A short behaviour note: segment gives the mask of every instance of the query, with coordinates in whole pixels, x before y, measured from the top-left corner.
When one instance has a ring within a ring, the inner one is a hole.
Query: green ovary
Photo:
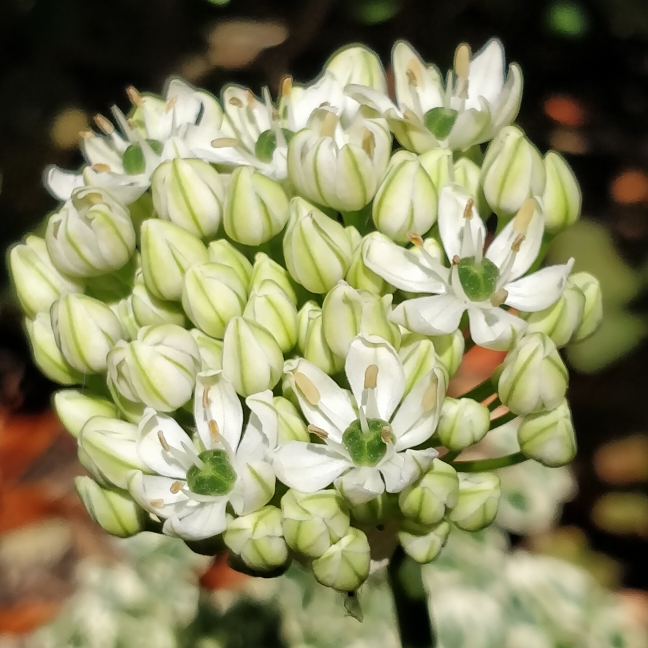
[[[231,491],[236,481],[237,476],[224,450],[208,450],[199,454],[199,458],[204,463],[204,467],[192,466],[187,472],[187,482],[191,491],[199,495],[216,496],[226,495]]]
[[[122,161],[125,173],[129,175],[137,175],[142,173],[145,171],[146,165],[143,151],[139,143],[133,143],[124,152]],[[161,143],[157,140],[147,139],[147,142],[156,154],[161,154],[163,147]]]
[[[348,451],[353,462],[358,466],[365,466],[374,467],[382,460],[386,453],[386,445],[382,438],[383,432],[383,428],[389,424],[381,419],[367,419],[368,433],[363,432],[360,421],[355,419],[343,434],[342,441]]]
[[[474,257],[460,259],[458,266],[458,273],[461,284],[466,295],[471,301],[480,302],[488,299],[495,291],[499,275],[498,267],[488,259],[484,258],[478,263]]]

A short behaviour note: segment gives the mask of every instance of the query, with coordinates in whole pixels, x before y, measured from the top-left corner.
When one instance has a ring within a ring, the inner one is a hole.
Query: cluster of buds
[[[45,177],[47,188],[64,203],[49,219],[44,239],[33,235],[11,249],[10,266],[36,363],[47,377],[67,387],[53,399],[62,422],[78,440],[79,457],[89,474],[76,485],[90,515],[110,533],[126,537],[146,528],[218,550],[228,547],[235,567],[254,574],[279,575],[294,557],[309,565],[319,583],[353,593],[398,544],[421,564],[435,559],[453,527],[473,532],[488,526],[497,514],[501,485],[495,469],[527,458],[554,467],[571,461],[576,448],[566,393],[567,371],[556,348],[587,338],[601,319],[601,294],[595,277],[572,271],[572,263],[538,269],[548,240],[579,217],[580,192],[567,162],[551,151],[544,158],[513,123],[521,100],[522,77],[515,63],[506,72],[502,44],[494,39],[475,55],[462,43],[445,80],[405,42],[394,47],[395,101],[388,96],[385,71],[374,53],[359,45],[335,53],[316,82],[302,87],[284,79],[277,102],[236,85],[223,88],[221,101],[174,78],[162,97],[127,90],[133,106],[127,115],[114,107],[114,122],[97,115],[97,132],[82,132],[81,148],[88,162],[77,174],[50,167]],[[497,377],[459,398],[445,397],[451,379],[471,345],[509,352]],[[513,418],[520,449],[508,457],[462,462],[458,455]],[[492,421],[493,399],[510,410],[505,419]],[[492,213],[498,234],[492,239],[484,222]]]

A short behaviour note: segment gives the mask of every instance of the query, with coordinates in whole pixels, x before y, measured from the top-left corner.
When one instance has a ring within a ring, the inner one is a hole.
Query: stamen
[[[530,223],[533,217],[535,210],[535,200],[532,198],[528,198],[523,204],[518,211],[513,221],[513,231],[517,234],[526,235]]]
[[[289,97],[292,91],[292,76],[284,76],[280,82],[279,94],[283,97]]]
[[[209,429],[212,442],[217,443],[220,439],[220,434],[219,427],[217,423],[214,419],[210,419],[208,422]]]
[[[358,409],[358,416],[363,434],[369,434],[369,428],[366,413],[361,405]],[[365,395],[369,392],[366,389],[364,393]]]
[[[79,136],[83,139],[90,139],[95,137],[95,134],[90,130],[84,130],[79,132]]]
[[[417,88],[422,85],[422,66],[419,60],[413,58],[408,62],[406,70],[406,75],[409,83],[412,87]]]
[[[205,464],[200,458],[198,454],[195,449],[191,446],[184,442],[181,442],[182,447],[187,456],[198,468],[203,469],[205,468]],[[175,448],[170,448],[172,453],[177,459],[176,453],[183,454]]]
[[[516,254],[519,252],[521,244],[523,243],[525,239],[525,235],[518,235],[514,240],[511,246],[511,248],[512,252]]]
[[[373,158],[376,143],[374,134],[370,130],[366,129],[362,140],[362,148],[369,156]]]
[[[175,481],[171,484],[170,491],[172,494],[176,494],[182,490],[184,486],[184,483],[180,481]]]
[[[161,499],[152,499],[154,500],[150,500],[150,505],[155,508],[160,508],[164,507],[164,501]]]
[[[243,103],[239,98],[235,97],[231,97],[228,102],[229,104],[238,108],[243,108]]]
[[[457,48],[455,52],[454,63],[454,70],[458,77],[467,79],[469,74],[470,56],[471,52],[468,44],[462,43]]]
[[[498,289],[490,298],[490,302],[494,307],[498,307],[505,303],[505,302],[508,297],[508,291],[502,288]]]
[[[210,143],[213,148],[225,148],[236,147],[238,144],[238,140],[234,138],[217,138]]]
[[[412,87],[417,87],[417,80],[416,75],[412,69],[408,68],[406,71],[406,75],[408,80],[409,85],[414,86]]]
[[[321,397],[319,391],[313,383],[307,376],[300,372],[296,372],[294,375],[296,385],[310,404],[315,406],[319,404]]]
[[[422,400],[422,407],[425,412],[429,412],[435,409],[437,404],[438,379],[434,376],[431,380],[423,395]]]
[[[209,405],[209,393],[208,389],[203,389],[202,398],[202,402],[201,402],[203,409],[207,409]]]
[[[394,439],[393,432],[391,426],[387,425],[382,427],[381,432],[381,439],[385,444],[392,443]]]
[[[372,364],[367,367],[365,372],[364,383],[364,389],[375,389],[377,385],[377,378],[379,369],[377,365]]]
[[[131,102],[137,107],[140,108],[143,106],[143,99],[139,92],[132,86],[126,88],[126,93]]]
[[[424,244],[423,240],[421,236],[413,232],[407,232],[407,236],[409,240],[410,240],[412,244],[419,248],[422,248]]]
[[[461,259],[459,255],[454,255],[452,259],[452,263],[453,265],[457,265],[460,263]]]
[[[93,170],[100,173],[110,172],[111,170],[110,166],[106,164],[102,163],[96,163],[91,166],[92,170]]]
[[[320,132],[323,137],[334,137],[335,131],[338,121],[337,115],[332,112],[327,112],[327,113],[323,120],[321,125]]]
[[[165,107],[165,112],[167,113],[171,112],[177,103],[178,97],[177,95],[168,101]]]
[[[309,432],[313,434],[322,440],[326,440],[329,436],[327,432],[319,427],[312,424],[309,424],[307,428]]]
[[[257,99],[254,94],[250,89],[246,89],[246,94],[247,102],[249,107],[254,107],[256,103],[258,103]]]
[[[98,128],[103,131],[107,135],[111,135],[115,130],[114,125],[107,118],[100,114],[94,115],[94,121]]]
[[[479,229],[477,235],[477,239],[475,249],[475,263],[481,263],[483,256],[484,241],[483,240],[483,233],[481,229]]]
[[[469,199],[466,204],[464,209],[463,218],[467,220],[471,220],[473,216],[474,199],[470,198]]]

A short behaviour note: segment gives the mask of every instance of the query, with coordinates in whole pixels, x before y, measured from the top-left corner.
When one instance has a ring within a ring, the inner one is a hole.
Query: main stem
[[[404,586],[401,570],[406,561],[412,561],[405,554],[403,550],[399,545],[394,553],[388,567],[388,580],[391,587],[401,643],[403,648],[436,648],[436,638],[432,621],[429,614],[427,597],[420,598],[412,596],[411,590]],[[423,586],[422,581],[412,588],[422,591]],[[417,564],[418,573],[420,579],[420,568]]]

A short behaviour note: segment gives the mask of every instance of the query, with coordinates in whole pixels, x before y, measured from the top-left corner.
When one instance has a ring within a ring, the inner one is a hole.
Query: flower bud
[[[111,485],[127,491],[127,478],[130,471],[134,470],[149,471],[148,467],[142,462],[137,451],[138,430],[136,426],[130,423],[113,418],[101,417],[97,416],[90,419],[81,430],[78,436],[79,457],[84,466],[100,484],[107,486]]]
[[[365,244],[364,240],[353,253],[352,260],[345,278],[349,285],[358,290],[363,290],[378,295],[384,294],[388,292],[393,292],[395,289],[384,280],[365,265],[363,259],[363,249]]]
[[[576,440],[570,411],[566,398],[557,408],[551,411],[524,417],[518,429],[518,439],[521,451],[528,457],[548,467],[557,467],[565,465],[572,461],[577,451]]]
[[[387,493],[383,493],[374,498],[360,504],[351,505],[350,509],[351,517],[357,525],[376,526],[381,525],[387,518],[392,517],[394,513],[398,516],[398,511],[395,503]]]
[[[457,504],[459,483],[457,474],[454,468],[447,463],[435,458],[431,466],[421,479],[404,489],[399,496],[399,507],[403,514],[409,519],[420,525],[425,526],[435,525],[442,520],[447,509],[453,508]]]
[[[434,183],[420,162],[418,156],[408,151],[400,150],[393,155],[386,173],[383,177],[372,205],[372,217],[377,229],[398,243],[407,243],[410,231],[421,236],[427,232],[437,220],[438,197]]]
[[[201,360],[201,372],[207,371],[218,370],[222,370],[223,346],[223,341],[215,339],[207,335],[199,329],[191,329],[190,332],[197,344]]]
[[[453,181],[453,152],[449,149],[444,149],[439,148],[429,150],[422,154],[419,159],[421,165],[431,179],[435,187],[437,195],[440,194],[442,188],[447,184]]]
[[[273,402],[272,406],[277,418],[277,430],[278,444],[282,444],[293,440],[306,442],[310,442],[310,436],[305,423],[297,408],[290,401],[283,397],[279,396],[273,398]]]
[[[545,170],[541,155],[535,147],[524,135],[521,129],[515,126],[507,126],[502,129],[489,145],[482,165],[481,180],[485,198],[492,210],[500,217],[508,218],[513,216],[530,196],[542,195],[545,185]]]
[[[283,518],[283,532],[288,546],[293,550],[309,557],[318,558],[347,533],[350,523],[348,507],[338,492],[334,490],[325,490],[307,494],[290,489],[283,497],[281,501],[281,507]]]
[[[174,324],[183,327],[186,325],[187,320],[184,312],[178,303],[160,299],[151,293],[143,282],[137,282],[133,289],[131,300],[131,304],[134,317],[139,327],[151,325]],[[130,337],[136,337],[136,333]]]
[[[490,425],[490,413],[488,408],[472,399],[468,398],[455,399],[446,397],[444,401],[437,429],[437,434],[443,446],[452,451],[462,450],[480,441],[488,432]]]
[[[265,280],[256,286],[251,293],[243,314],[248,320],[256,322],[266,328],[274,337],[283,353],[289,352],[297,343],[297,310],[290,298],[274,280]]]
[[[454,163],[453,177],[455,183],[463,187],[466,192],[475,199],[475,206],[478,213],[484,218],[491,212],[486,202],[481,185],[481,169],[477,164],[467,157],[462,157]]]
[[[125,339],[133,339],[141,327],[137,321],[134,314],[132,304],[132,297],[127,297],[115,303],[110,304],[110,308],[119,320],[125,333]]]
[[[282,532],[282,518],[280,510],[273,506],[265,506],[256,512],[236,518],[230,519],[223,535],[223,539],[228,548],[240,557],[248,568],[262,572],[272,571],[285,564],[288,559],[288,550]]]
[[[224,217],[224,225],[227,235],[233,240],[244,245],[257,246],[268,241],[282,231],[288,219],[288,198],[280,184],[248,166],[237,167],[232,176],[229,185]]]
[[[235,270],[225,265],[218,263],[207,263],[193,266],[185,273],[182,297],[182,305],[190,320],[199,328],[212,337],[222,339],[229,321],[234,317],[240,316],[243,312],[247,297],[247,292],[244,284]]]
[[[59,419],[68,432],[76,438],[87,421],[96,416],[115,418],[119,417],[119,411],[115,404],[104,398],[86,391],[82,391],[74,389],[63,389],[56,392],[53,396],[53,407]]]
[[[78,280],[66,277],[55,268],[49,256],[45,240],[36,236],[27,236],[25,243],[13,246],[9,255],[10,270],[17,297],[24,313],[29,317],[33,317],[40,312],[49,312],[50,306],[60,297],[66,294],[83,292],[83,284]]]
[[[67,385],[80,384],[83,380],[83,375],[70,365],[63,355],[57,344],[54,334],[49,313],[38,313],[34,319],[25,319],[25,327],[30,342],[34,363],[46,377],[60,384]]]
[[[263,326],[242,317],[235,317],[230,321],[225,332],[223,343],[223,374],[233,385],[238,394],[245,397],[269,389],[273,389],[281,377],[283,366],[283,356],[280,348],[275,339]]]
[[[579,272],[570,276],[568,282],[568,286],[575,286],[585,295],[585,301],[582,320],[580,325],[577,329],[571,341],[574,343],[580,342],[592,335],[598,328],[601,322],[603,315],[602,293],[598,279],[589,273],[585,272]]]
[[[343,592],[351,592],[357,590],[368,577],[370,562],[370,547],[366,536],[361,530],[349,526],[347,533],[337,542],[327,549],[323,555],[313,561],[311,566],[316,579],[321,584]]]
[[[218,239],[210,243],[207,248],[210,261],[223,264],[230,267],[236,271],[246,288],[249,288],[253,270],[252,265],[245,255],[233,246],[230,242],[225,239]]]
[[[465,346],[465,340],[462,331],[458,329],[455,333],[437,336],[433,338],[435,350],[439,360],[446,368],[450,377],[454,375],[458,369],[463,357]]]
[[[339,49],[325,65],[325,70],[333,74],[339,83],[343,87],[349,84],[358,84],[370,87],[383,93],[387,91],[385,75],[380,59],[371,49],[361,45],[353,45]]]
[[[283,250],[287,268],[292,278],[312,293],[325,293],[332,289],[346,274],[350,265],[353,249],[342,225],[327,216],[322,212],[297,196],[290,203],[291,218],[283,240]]]
[[[397,348],[400,346],[400,332],[397,326],[390,322],[388,318],[391,308],[392,295],[380,298],[370,293],[361,294],[342,280],[325,297],[322,308],[322,323],[324,336],[328,345],[335,354],[345,358],[352,342],[358,334],[379,336],[385,339]]]
[[[45,237],[48,251],[53,264],[60,272],[75,277],[91,277],[110,273],[124,266],[135,250],[135,231],[128,210],[112,198],[108,192],[103,189],[95,187],[84,187],[75,191],[71,199],[56,213],[51,216],[48,223]]]
[[[254,290],[263,282],[268,279],[277,283],[295,305],[297,305],[297,299],[287,271],[279,264],[264,253],[260,252],[255,255],[255,260],[250,281],[250,290]]]
[[[121,413],[121,417],[132,423],[139,423],[145,412],[146,406],[143,402],[130,400],[121,394],[108,374],[106,377],[106,383],[113,401]]]
[[[333,353],[325,338],[323,327],[322,310],[312,302],[307,302],[300,310],[298,316],[298,347],[304,358],[316,365],[326,373],[332,375],[342,370],[344,363],[344,358]]]
[[[432,561],[440,552],[447,540],[450,530],[450,526],[448,522],[444,520],[431,527],[418,525],[413,522],[408,520],[403,523],[398,534],[398,539],[405,552],[415,561],[422,564],[426,564]]]
[[[91,518],[110,534],[122,538],[130,537],[144,530],[146,515],[142,508],[134,502],[127,492],[111,488],[103,488],[89,477],[85,476],[75,477],[75,488]]]
[[[405,390],[405,394],[409,393],[414,385],[417,381],[436,367],[438,363],[433,342],[427,336],[411,333],[404,336],[402,339],[399,355],[404,369],[406,379]]]
[[[160,299],[172,301],[180,301],[182,293],[184,273],[193,265],[208,262],[208,251],[200,240],[180,227],[172,223],[157,219],[149,219],[143,223],[141,232],[142,240],[141,246],[143,278],[147,288],[152,294]]]
[[[579,185],[572,170],[563,157],[554,151],[549,151],[544,157],[544,166],[546,173],[546,182],[542,196],[542,205],[545,218],[546,231],[552,234],[556,234],[573,224],[580,216],[582,197]]]
[[[143,327],[138,333],[136,340],[130,342],[120,341],[108,355],[108,373],[117,391],[129,401],[136,403],[141,402],[161,412],[173,411],[185,404],[191,397],[195,383],[195,378],[200,368],[200,357],[198,346],[190,333],[176,325],[169,324],[165,325]]]
[[[567,370],[552,340],[542,333],[533,333],[524,337],[505,358],[498,385],[499,399],[513,412],[521,416],[555,409],[563,400],[567,389],[568,375]]]
[[[203,239],[211,237],[218,231],[221,220],[225,191],[222,181],[217,171],[208,163],[199,159],[176,159],[163,161],[156,169],[151,178],[151,186],[153,205],[160,218],[171,222],[197,237]]]
[[[498,509],[501,492],[499,477],[492,473],[459,473],[459,495],[457,503],[450,513],[449,519],[461,529],[473,532],[489,526],[495,518]]]
[[[563,347],[568,344],[581,325],[585,304],[585,297],[579,288],[568,282],[563,293],[556,302],[544,310],[528,314],[523,317],[528,323],[527,333],[537,332],[544,333],[555,343],[558,348]]]
[[[70,294],[61,298],[52,306],[51,313],[52,326],[57,344],[68,363],[80,372],[87,373],[103,373],[107,366],[107,355],[118,341],[125,338],[126,334],[118,317],[106,304],[82,294]]]

